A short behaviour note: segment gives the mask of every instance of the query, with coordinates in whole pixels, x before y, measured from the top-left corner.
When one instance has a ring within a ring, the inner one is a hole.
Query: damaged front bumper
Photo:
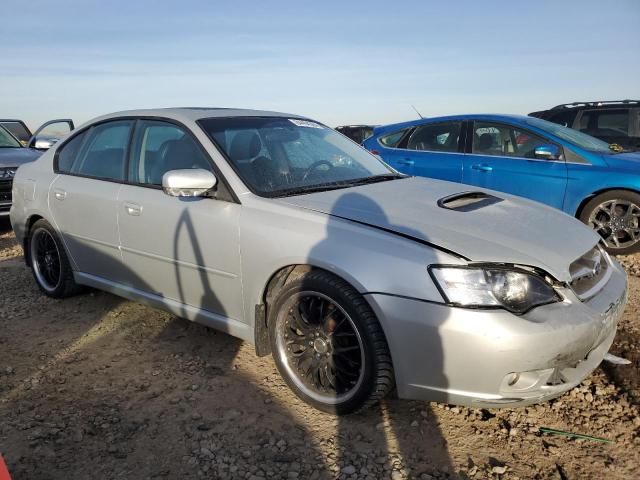
[[[619,263],[612,261],[612,273],[606,285],[592,298],[581,302],[569,288],[560,290],[565,301],[535,308],[521,317],[504,310],[473,310],[380,294],[365,295],[382,323],[392,355],[398,392],[400,398],[428,400],[462,405],[489,407],[522,406],[547,400],[560,395],[577,385],[599,365],[613,342],[618,320],[624,310],[627,287],[626,275]]]

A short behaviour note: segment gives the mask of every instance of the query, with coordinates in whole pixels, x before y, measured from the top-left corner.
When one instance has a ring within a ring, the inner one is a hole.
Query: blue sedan
[[[622,152],[620,148],[574,130],[537,118],[513,115],[463,115],[424,119],[375,128],[373,136],[364,142],[364,146],[399,171],[407,174],[447,180],[510,193],[548,204],[578,218],[596,230],[603,238],[609,251],[616,254],[632,253],[640,250],[640,153]]]

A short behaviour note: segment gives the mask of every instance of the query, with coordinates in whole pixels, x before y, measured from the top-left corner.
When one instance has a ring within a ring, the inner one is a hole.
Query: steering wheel
[[[306,171],[302,178],[302,181],[305,181],[313,171],[322,165],[327,165],[331,168],[330,169],[334,168],[332,163],[327,160],[320,160],[311,164]]]

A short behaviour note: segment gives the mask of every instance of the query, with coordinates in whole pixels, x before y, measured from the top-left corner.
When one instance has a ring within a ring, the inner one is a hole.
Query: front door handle
[[[139,205],[134,203],[129,202],[125,202],[124,207],[128,215],[135,216],[140,216],[142,212],[142,206]]]
[[[62,201],[66,198],[67,194],[67,192],[61,189],[55,189],[54,192],[54,196],[57,200]]]
[[[405,165],[414,165],[414,160],[410,159],[406,158],[408,159],[403,159],[398,161],[398,164]]]
[[[493,170],[494,169],[490,166],[485,164],[477,164],[471,166],[472,169],[477,170],[484,172],[489,172]]]

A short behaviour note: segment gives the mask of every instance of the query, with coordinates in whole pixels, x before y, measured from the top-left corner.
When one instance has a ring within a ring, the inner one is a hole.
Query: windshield
[[[555,136],[586,150],[603,153],[612,153],[608,143],[591,136],[570,128],[537,118],[528,118],[526,121],[528,124],[545,131]]]
[[[4,127],[0,126],[0,148],[18,148],[22,146],[19,141],[8,132]]]
[[[275,117],[233,117],[229,118],[213,118],[201,120],[199,124],[225,154],[240,177],[257,194],[268,197],[347,187],[353,185],[399,178],[398,174],[365,150],[336,131],[313,121]]]

